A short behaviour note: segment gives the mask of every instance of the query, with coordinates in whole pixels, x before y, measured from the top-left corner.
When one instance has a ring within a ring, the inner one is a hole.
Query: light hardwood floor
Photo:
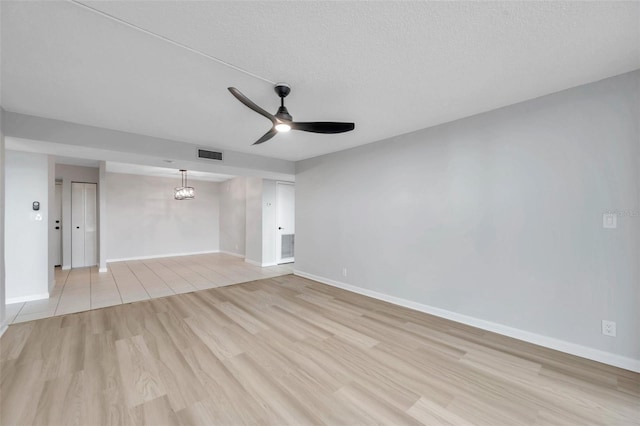
[[[0,340],[1,425],[19,424],[147,424],[260,425],[349,424],[556,425],[640,424],[640,375],[536,346],[289,275],[246,283],[160,298],[12,325]]]
[[[49,299],[10,304],[7,305],[7,317],[9,323],[16,323],[121,304],[218,287],[291,273],[293,263],[268,267],[260,267],[249,264],[241,258],[221,253],[206,254],[108,263],[107,272],[99,273],[97,267],[63,270],[56,268],[55,274],[56,284]]]

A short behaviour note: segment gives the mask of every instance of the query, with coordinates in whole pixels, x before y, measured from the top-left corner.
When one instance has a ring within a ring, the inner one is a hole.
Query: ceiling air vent
[[[223,159],[223,154],[222,152],[212,151],[202,149],[198,149],[197,152],[197,158],[201,159],[210,160],[215,160],[222,161]]]

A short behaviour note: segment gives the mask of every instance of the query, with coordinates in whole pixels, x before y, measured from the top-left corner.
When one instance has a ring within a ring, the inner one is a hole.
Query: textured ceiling
[[[270,84],[110,19],[71,2],[2,2],[2,107],[12,111],[291,160],[297,160],[352,147],[456,119],[640,68],[640,2],[187,2],[90,1],[89,6],[199,50],[269,80],[289,82],[293,89],[286,102],[294,118],[303,121],[324,120],[355,121],[356,131],[339,135],[319,135],[300,132],[282,133],[260,147],[250,144],[270,128],[270,122],[244,107],[227,92],[227,86],[235,86],[265,109],[275,112],[279,102]]]
[[[176,178],[176,185],[180,183],[181,177],[180,171],[173,168],[166,168],[115,162],[110,162],[106,162],[106,172],[117,173],[161,177]],[[187,173],[188,181],[201,181],[222,182],[235,176],[228,175],[189,170]]]

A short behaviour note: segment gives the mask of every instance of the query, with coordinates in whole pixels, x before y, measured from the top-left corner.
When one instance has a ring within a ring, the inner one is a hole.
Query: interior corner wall
[[[55,285],[55,264],[56,264],[54,256],[56,240],[55,237],[55,231],[53,223],[47,222],[48,234],[48,292],[51,293]],[[55,189],[55,160],[53,156],[48,156],[47,161],[48,203],[47,201],[48,217],[52,218],[56,216]]]
[[[96,167],[89,167],[60,164],[55,164],[55,180],[62,180],[62,269],[70,269],[72,264],[71,259],[72,251],[71,247],[72,235],[71,212],[71,195],[72,191],[71,186],[71,182],[94,183],[99,184],[99,169]],[[99,198],[101,189],[99,185],[97,187]],[[100,221],[100,217],[97,217],[98,221]]]
[[[48,298],[49,275],[48,224],[49,186],[54,184],[49,182],[49,159],[47,155],[12,151],[5,151],[5,274],[5,287],[7,303]],[[35,212],[32,207],[34,201],[38,201],[41,208]]]
[[[182,255],[215,252],[219,251],[219,205],[219,184],[215,182],[189,180],[196,192],[195,200],[174,200],[174,189],[180,177],[169,178],[110,173],[106,173],[107,191],[107,213],[109,230],[107,237],[107,257],[109,261]]]
[[[245,234],[246,222],[246,178],[242,177],[238,177],[228,180],[220,184],[220,251],[244,257],[245,253],[246,233]]]
[[[301,274],[453,318],[583,356],[631,369],[640,367],[640,247],[640,134],[637,126],[640,115],[640,71],[629,73],[398,137],[296,163],[296,271]],[[617,338],[602,335],[601,320],[617,321]],[[617,229],[603,229],[603,213],[617,212]]]
[[[262,248],[262,195],[263,179],[250,177],[246,179],[246,223],[245,230],[246,234],[245,251],[245,260],[250,263],[261,266],[263,261]]]
[[[263,179],[262,204],[262,266],[271,266],[277,264],[276,251],[276,229],[277,225],[276,208],[276,181]]]
[[[98,243],[99,247],[98,252],[98,260],[99,272],[107,272],[107,264],[106,237],[108,230],[106,209],[107,211],[107,196],[106,173],[106,162],[101,160],[99,165],[98,200],[98,218],[99,222]]]
[[[6,328],[6,310],[5,305],[6,301],[5,282],[5,209],[5,144],[2,121],[3,114],[4,110],[0,106],[0,336]]]

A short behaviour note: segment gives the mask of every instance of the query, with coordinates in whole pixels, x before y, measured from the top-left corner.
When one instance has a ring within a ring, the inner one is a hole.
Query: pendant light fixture
[[[187,200],[195,198],[195,189],[187,185],[187,170],[181,169],[182,178],[181,182],[182,186],[175,188],[174,197],[177,200]]]

